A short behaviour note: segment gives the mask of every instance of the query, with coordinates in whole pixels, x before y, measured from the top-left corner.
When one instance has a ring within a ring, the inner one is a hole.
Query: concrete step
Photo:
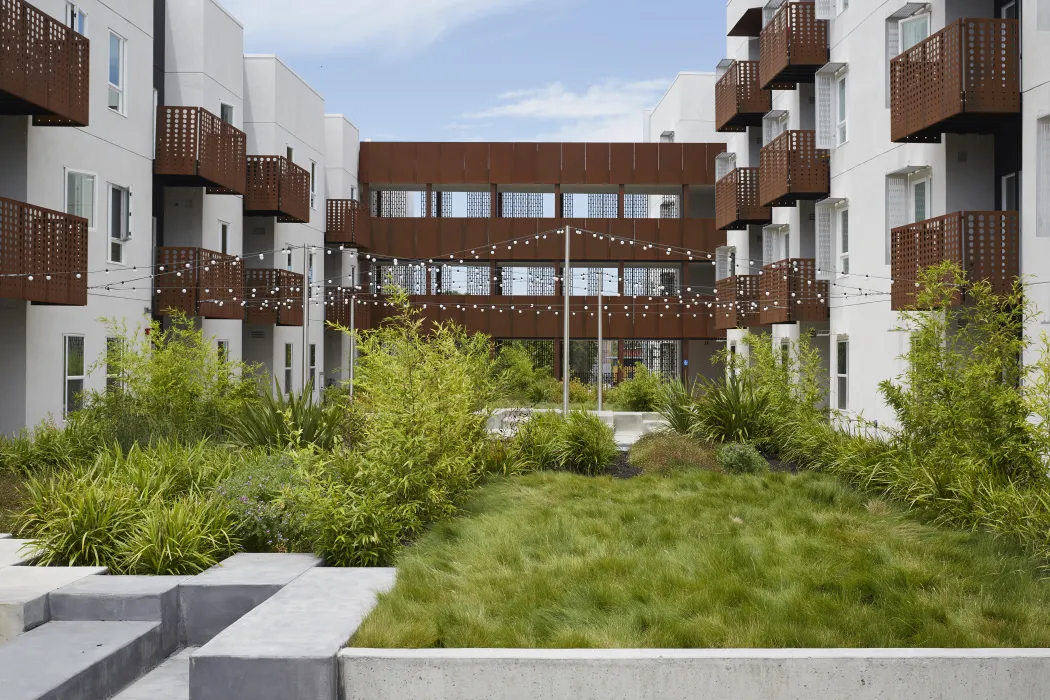
[[[106,567],[53,567],[9,566],[0,569],[0,645],[48,621],[50,617],[49,594],[76,581],[106,573]]]
[[[101,700],[120,690],[162,661],[160,624],[152,622],[52,622],[24,634],[12,641],[0,646],[0,695],[6,700]]]
[[[198,575],[186,580],[179,585],[180,640],[186,646],[202,646],[237,620],[307,571],[322,564],[317,556],[302,554],[256,554],[240,553]]]
[[[52,592],[49,596],[50,619],[54,621],[149,621],[161,623],[162,646],[165,656],[174,652],[178,644],[179,626],[179,585],[190,578],[177,576],[91,576],[79,580]]]
[[[307,572],[239,620],[190,656],[190,700],[338,700],[337,655],[375,605],[377,594],[391,589],[395,581],[396,569],[355,569],[317,568]]]
[[[9,536],[0,540],[0,567],[13,566],[19,566],[28,564],[35,560],[40,555],[30,552],[27,546],[32,544],[32,540],[22,539],[14,539]]]
[[[170,657],[152,671],[115,696],[112,700],[189,700],[189,662],[191,653],[197,648],[189,647]]]
[[[0,533],[0,539],[9,539],[13,536],[9,533]]]

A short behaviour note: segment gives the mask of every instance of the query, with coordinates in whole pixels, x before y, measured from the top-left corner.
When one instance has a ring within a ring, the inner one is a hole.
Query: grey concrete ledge
[[[344,700],[541,700],[841,700],[1034,700],[1046,698],[1050,680],[1050,649],[826,649],[730,650],[551,650],[481,649],[387,650],[345,648],[340,654],[340,671]]]

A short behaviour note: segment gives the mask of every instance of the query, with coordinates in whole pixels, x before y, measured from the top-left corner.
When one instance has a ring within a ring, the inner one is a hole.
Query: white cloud
[[[223,0],[223,4],[243,23],[252,47],[269,52],[287,50],[310,53],[346,48],[363,48],[385,49],[397,53],[408,53],[426,46],[454,28],[488,15],[511,10],[536,0],[302,0],[292,3],[287,0]]]
[[[567,90],[560,81],[539,89],[509,91],[499,96],[501,104],[465,116],[474,119],[512,119],[542,122],[536,139],[555,141],[638,141],[642,133],[643,110],[654,107],[670,83],[669,78],[631,82],[611,80],[590,87],[581,93]]]

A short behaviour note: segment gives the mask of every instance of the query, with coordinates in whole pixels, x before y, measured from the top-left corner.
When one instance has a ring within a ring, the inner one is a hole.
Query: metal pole
[[[603,390],[604,376],[603,353],[603,327],[602,298],[604,278],[604,268],[601,268],[601,273],[599,277],[598,294],[598,376],[597,399],[597,407],[598,411],[603,411]]]
[[[355,327],[356,317],[356,293],[351,298],[350,325],[350,345],[349,368],[350,389],[349,392],[351,399],[354,394],[354,380],[356,348],[356,331]]]
[[[308,381],[309,321],[310,280],[309,273],[309,263],[310,255],[308,246],[304,244],[303,249],[304,257],[303,272],[303,303],[304,309],[302,363],[302,389],[305,393]]]
[[[565,238],[565,259],[563,275],[564,309],[563,374],[563,415],[567,416],[569,412],[569,388],[570,372],[569,368],[570,356],[570,303],[572,278],[570,269],[571,233],[571,228],[567,225],[564,232]]]

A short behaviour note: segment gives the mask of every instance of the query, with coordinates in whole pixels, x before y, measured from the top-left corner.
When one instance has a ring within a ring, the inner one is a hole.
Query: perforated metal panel
[[[0,276],[0,297],[60,305],[82,306],[87,304],[88,235],[86,219],[0,197]]]
[[[155,174],[164,178],[168,184],[184,186],[207,186],[210,194],[244,194],[246,182],[245,134],[201,107],[182,107],[160,106],[157,111]]]
[[[282,221],[296,223],[308,223],[310,215],[310,173],[282,156],[254,156],[247,156],[247,182],[244,204],[245,215],[275,216]]]
[[[812,82],[815,71],[828,62],[827,22],[816,18],[816,8],[814,2],[790,2],[781,7],[762,30],[760,37],[760,86],[765,89],[795,89],[799,82]]]
[[[154,272],[154,310],[159,315],[169,315],[173,309],[190,316],[218,319],[240,319],[245,312],[242,304],[245,300],[243,263],[234,256],[195,247],[157,247],[156,252],[156,264]]]
[[[302,326],[304,322],[303,301],[304,276],[288,270],[265,268],[252,268],[245,271],[245,284],[246,304],[244,310],[244,319],[246,323],[265,325],[292,326]]]
[[[760,307],[759,318],[761,325],[804,322],[825,322],[830,318],[827,301],[829,282],[819,281],[815,277],[816,260],[792,258],[764,265],[758,301]]]
[[[818,205],[815,210],[816,216],[816,257],[815,261],[816,267],[816,279],[823,280],[831,280],[835,268],[833,246],[833,225],[834,207],[829,205]]]
[[[1021,113],[1020,80],[1020,25],[1018,20],[964,18],[955,22],[892,60],[890,73],[891,115],[891,139],[895,142],[940,142],[941,133],[985,133],[993,129],[999,117]]]
[[[716,303],[714,304],[715,328],[719,330],[756,326],[760,324],[759,296],[760,292],[760,275],[736,275],[716,281]]]
[[[715,191],[716,227],[722,230],[746,230],[749,225],[756,224],[760,225],[769,223],[772,217],[771,208],[759,205],[759,168],[737,168],[717,182]]]
[[[827,196],[830,188],[830,172],[828,150],[817,148],[815,131],[787,131],[765,146],[760,153],[760,203],[765,206],[792,206],[802,199],[817,199]]]
[[[833,90],[834,86],[834,76],[830,73],[819,72],[816,76],[815,96],[816,108],[816,143],[818,148],[830,149],[835,147]]]
[[[758,126],[761,122],[762,116],[772,109],[772,96],[770,91],[762,89],[759,83],[759,61],[734,61],[725,73],[716,84],[716,129],[721,132],[743,132],[750,126]]]
[[[886,265],[891,263],[891,250],[893,238],[892,231],[908,222],[907,205],[907,175],[888,175],[886,179],[886,220],[887,224],[885,249],[886,257]]]

